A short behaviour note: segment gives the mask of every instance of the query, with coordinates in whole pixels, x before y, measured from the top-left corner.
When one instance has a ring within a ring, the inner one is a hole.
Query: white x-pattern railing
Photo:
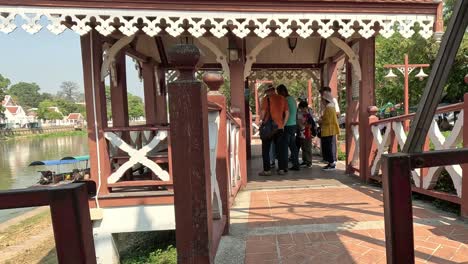
[[[232,190],[236,188],[240,184],[241,178],[240,170],[239,155],[239,138],[240,130],[238,126],[234,120],[228,119],[226,124],[228,149],[229,159],[229,180],[231,188],[229,188],[230,195],[232,195]]]
[[[220,119],[219,111],[210,111],[208,115],[209,136],[210,158],[211,185],[213,216],[214,219],[221,219],[223,214],[222,207],[222,202],[220,192],[219,184],[218,184],[216,168],[217,168],[217,161],[218,139]]]
[[[134,148],[129,144],[124,141],[120,136],[113,132],[105,132],[104,135],[106,139],[110,142],[114,149],[113,151],[117,150],[117,148],[125,152],[129,155],[129,160],[124,163],[115,171],[108,177],[107,181],[109,184],[116,183],[125,173],[128,170],[138,163],[142,164],[148,168],[163,181],[169,181],[170,179],[169,173],[161,168],[157,163],[149,159],[147,155],[159,145],[161,141],[167,138],[169,132],[165,131],[157,131],[155,136],[145,145],[138,149]],[[130,134],[132,144],[133,146],[136,140],[135,134]]]
[[[391,134],[393,132],[400,148],[403,148],[407,138],[406,134],[404,130],[403,121],[401,120],[385,123],[385,131],[382,135],[380,123],[371,126],[374,142],[377,147],[377,153],[372,165],[371,172],[373,176],[381,175],[381,159],[383,154],[389,153],[389,147],[391,143]],[[462,175],[462,169],[460,165],[449,165],[451,166],[429,168],[426,175],[421,179],[421,170],[412,170],[412,176],[415,186],[425,189],[432,189],[436,184],[444,168],[448,173],[452,180],[458,196],[461,197]],[[434,119],[428,134],[428,137],[434,146],[434,150],[444,150],[456,148],[458,143],[462,142],[463,132],[464,113],[462,109],[458,115],[458,117],[449,136],[445,137],[441,132],[439,126]]]

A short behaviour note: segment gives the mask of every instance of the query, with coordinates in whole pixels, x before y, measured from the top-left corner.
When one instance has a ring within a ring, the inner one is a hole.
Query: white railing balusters
[[[374,140],[378,150],[372,165],[371,172],[373,176],[380,175],[381,159],[382,155],[389,152],[389,146],[392,144],[390,135],[392,131],[401,150],[407,140],[407,136],[403,124],[405,120],[393,118],[394,121],[390,120],[385,124],[386,130],[384,135],[381,134],[379,127],[382,123],[382,121],[371,126]],[[428,169],[426,175],[421,175],[421,170],[412,170],[412,178],[416,187],[417,187],[429,190],[435,187],[441,174],[444,169],[448,172],[452,180],[458,196],[461,197],[462,175],[463,177],[462,168],[460,165],[449,165],[451,166],[439,167],[432,167]],[[461,109],[457,120],[455,123],[450,135],[446,138],[441,132],[439,126],[434,119],[433,122],[428,133],[428,139],[434,146],[434,150],[445,150],[457,148],[457,146],[463,139],[463,133],[464,113]],[[360,139],[355,137],[354,128],[352,125],[353,134],[355,141]],[[455,111],[453,107],[449,110]]]
[[[391,124],[389,123],[385,125],[385,132],[383,136],[382,137],[381,131],[379,126],[372,126],[371,128],[373,135],[375,144],[378,146],[377,154],[374,160],[371,170],[371,174],[374,175],[380,175],[381,161],[382,154],[384,154],[388,153],[388,149],[390,142]]]
[[[217,155],[218,139],[220,118],[219,111],[210,111],[208,115],[209,137],[210,159],[211,183],[212,204],[213,212],[213,219],[221,219],[222,215],[223,215],[221,198],[219,184],[218,184],[216,168],[217,160]]]

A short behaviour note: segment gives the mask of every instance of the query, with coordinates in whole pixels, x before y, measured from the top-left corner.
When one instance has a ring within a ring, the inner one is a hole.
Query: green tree
[[[41,100],[40,87],[35,83],[20,82],[13,85],[9,88],[8,93],[13,97],[17,104],[21,105],[25,110],[32,108],[37,108]]]
[[[396,69],[395,73],[399,76],[393,81],[386,80],[384,77],[389,71],[382,67],[386,64],[403,64],[404,56],[405,52],[409,54],[410,63],[426,63],[432,66],[440,46],[433,38],[426,40],[417,34],[407,40],[397,33],[387,40],[379,35],[376,39],[376,93],[377,105],[381,106],[389,102],[394,104],[403,102],[403,77]],[[441,102],[450,103],[458,102],[463,99],[463,95],[468,92],[468,88],[463,79],[468,71],[468,34],[465,34],[449,75],[448,80],[444,89],[444,96]],[[426,84],[427,80],[420,81],[413,76],[420,70],[415,68],[415,73],[410,74],[409,82],[410,107],[418,104]],[[446,0],[444,3],[444,17],[445,25],[447,25],[453,10],[456,0]],[[426,70],[426,73],[430,72],[431,68]]]
[[[69,81],[65,81],[61,83],[60,90],[57,94],[57,96],[70,102],[76,102],[79,95],[79,86],[77,83]]]
[[[46,100],[39,103],[38,110],[38,116],[40,119],[53,120],[61,119],[63,118],[62,114],[59,113],[51,110],[50,107],[54,107],[57,106],[56,102],[51,100]]]
[[[40,100],[41,102],[47,100],[53,100],[54,98],[55,97],[51,94],[46,92],[44,93],[42,93],[40,97],[41,98]]]
[[[133,118],[137,118],[143,116],[144,116],[144,105],[142,100],[140,97],[133,95],[130,93],[128,93],[128,111],[129,117]]]
[[[130,93],[127,93],[128,107],[128,114],[130,118],[136,118],[144,116],[144,106],[143,102],[141,98]],[[111,100],[110,91],[110,87],[106,86],[105,90],[106,98],[106,104],[107,114],[108,120],[112,118]]]
[[[5,77],[0,74],[0,102],[3,100],[6,94],[6,91],[9,85],[10,85],[10,81],[9,79]],[[4,117],[4,110],[2,105],[0,103],[0,118],[3,117]]]
[[[81,113],[85,112],[85,108],[83,105],[79,105],[64,99],[57,99],[53,101],[55,104],[60,110],[64,116],[68,116],[68,114],[73,113]]]

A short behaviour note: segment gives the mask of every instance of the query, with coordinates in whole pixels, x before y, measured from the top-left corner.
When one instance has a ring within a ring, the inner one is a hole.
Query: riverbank
[[[69,131],[64,131],[45,133],[41,133],[22,135],[14,135],[0,136],[0,141],[4,141],[20,139],[39,138],[49,138],[56,137],[77,136],[86,136],[88,132],[81,130],[77,131],[75,130],[71,130]]]
[[[47,264],[57,263],[57,259],[51,219],[49,207],[40,207],[27,212],[22,215],[0,224],[0,263],[18,264],[29,263],[36,263]],[[177,256],[175,246],[175,231],[170,231],[130,233],[115,234],[116,243],[121,255],[121,262],[124,264],[177,264]]]
[[[49,207],[39,207],[20,216],[5,222],[0,225],[0,263],[9,263],[13,264],[20,263],[56,263],[55,246]]]

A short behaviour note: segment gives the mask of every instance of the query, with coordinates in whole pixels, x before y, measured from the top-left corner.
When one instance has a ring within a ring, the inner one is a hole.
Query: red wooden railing
[[[462,208],[468,208],[468,195],[462,196],[462,187],[468,184],[468,170],[456,163],[443,167],[435,167],[429,168],[423,167],[411,171],[412,186],[411,187],[412,191],[436,198],[460,204]],[[380,120],[375,116],[376,111],[370,111],[369,122],[373,135],[373,146],[371,154],[371,164],[370,173],[366,178],[381,181],[382,179],[382,155],[386,154],[397,153],[403,146],[406,140],[406,133],[403,129],[403,123],[414,118],[415,114],[404,115]],[[468,93],[465,97],[465,103],[459,103],[438,108],[435,114],[445,114],[455,112],[459,112],[449,136],[443,136],[436,121],[434,120],[426,140],[424,147],[424,151],[430,151],[431,143],[436,151],[459,149],[461,142],[464,146],[468,146],[468,131],[462,127],[468,127],[468,119],[464,118],[464,113],[468,113]],[[446,169],[454,184],[456,190],[456,194],[433,190],[444,168]]]
[[[0,191],[0,210],[5,209],[41,206],[50,206],[57,256],[59,263],[81,264],[82,263],[96,263],[96,259],[94,245],[92,227],[88,203],[88,192],[95,192],[95,187],[93,182],[86,182],[89,184],[79,183],[68,184],[58,187],[37,187],[4,191]]]

